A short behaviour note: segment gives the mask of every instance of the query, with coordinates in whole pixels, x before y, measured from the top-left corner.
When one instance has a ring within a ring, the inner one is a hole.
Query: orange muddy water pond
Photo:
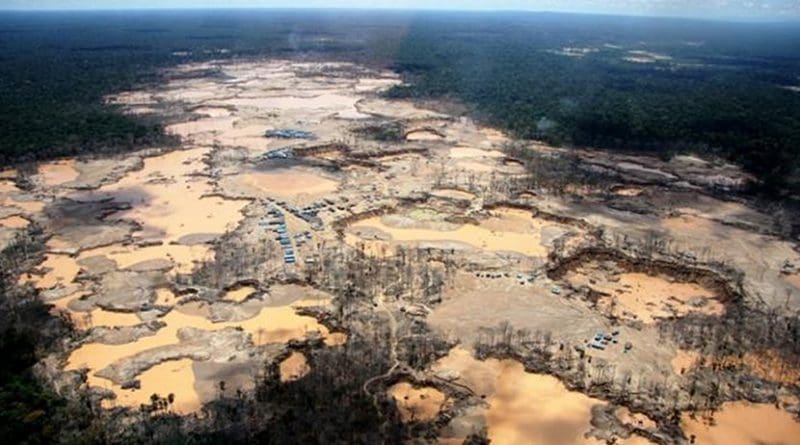
[[[107,311],[100,308],[96,308],[89,312],[79,313],[81,312],[73,312],[71,313],[79,328],[84,329],[101,326],[110,327],[135,326],[144,322],[135,314],[123,312]]]
[[[301,300],[289,306],[263,308],[255,317],[239,322],[226,322],[214,323],[200,316],[190,315],[174,309],[160,319],[167,324],[154,334],[130,343],[115,345],[88,343],[81,346],[70,354],[64,370],[72,370],[86,368],[90,369],[87,379],[89,385],[111,389],[118,397],[116,403],[136,407],[142,402],[143,393],[148,399],[152,391],[146,388],[144,381],[140,390],[126,390],[108,380],[94,375],[95,372],[129,356],[155,348],[179,343],[177,333],[180,328],[190,327],[211,331],[219,330],[229,327],[238,327],[250,334],[253,342],[257,345],[272,343],[285,343],[293,339],[303,339],[308,332],[317,331],[325,338],[329,331],[314,318],[296,314],[295,307],[320,304],[320,300],[307,301]],[[157,366],[143,373],[154,382],[164,379],[181,378],[188,382],[185,387],[193,388],[194,378],[190,367]],[[173,389],[173,393],[182,400],[199,400],[198,394],[178,393]],[[134,314],[105,313],[110,317],[125,316],[124,325],[134,321],[126,316],[136,317]],[[102,315],[93,313],[92,324],[96,326],[102,323]],[[193,409],[200,408],[198,403]],[[159,392],[162,396],[167,393]]]
[[[124,269],[141,262],[157,259],[166,259],[174,263],[175,271],[179,273],[189,273],[200,262],[211,260],[213,256],[208,245],[194,245],[162,244],[153,246],[139,247],[132,245],[113,245],[89,250],[81,252],[79,258],[87,258],[98,255],[104,256],[116,262],[117,268]]]
[[[178,343],[177,331],[185,326],[210,331],[223,329],[227,327],[240,327],[246,332],[251,333],[254,344],[283,343],[293,339],[301,339],[310,331],[318,331],[325,336],[328,330],[311,317],[297,315],[293,306],[283,307],[264,307],[255,317],[239,322],[224,322],[214,323],[202,317],[190,315],[174,310],[159,319],[167,324],[154,335],[142,338],[135,342],[118,345],[110,345],[95,343],[85,344],[73,351],[68,360],[67,369],[76,369],[82,367],[99,370],[118,360],[152,348]]]
[[[697,364],[700,358],[700,354],[695,351],[690,351],[679,349],[671,361],[671,365],[673,370],[676,374],[680,375],[689,370]]]
[[[773,349],[745,353],[741,357],[737,355],[709,358],[701,363],[701,355],[696,351],[679,350],[671,361],[674,372],[678,374],[702,363],[706,366],[712,366],[712,362],[722,367],[733,366],[737,367],[742,366],[749,368],[749,372],[767,381],[795,384],[800,383],[800,370],[793,366],[783,358],[779,352]]]
[[[636,187],[622,187],[613,189],[613,193],[619,196],[634,197],[638,196],[644,191],[640,188]]]
[[[226,300],[237,302],[241,302],[251,295],[257,291],[257,289],[251,286],[244,286],[227,292],[224,298]]]
[[[330,333],[325,337],[324,342],[326,346],[340,346],[346,344],[349,336],[345,333],[339,332],[333,332],[335,333]]]
[[[792,274],[794,275],[790,275],[784,276],[784,280],[788,283],[797,288],[800,288],[800,274]]]
[[[162,397],[166,397],[171,393],[174,397],[174,402],[169,406],[169,410],[178,414],[189,414],[198,410],[201,406],[201,401],[194,387],[194,374],[192,368],[193,361],[189,359],[180,359],[165,362],[157,365],[143,372],[137,377],[140,383],[140,389],[133,391],[127,389],[117,393],[117,399],[111,400],[104,400],[103,405],[108,408],[116,406],[138,407],[143,404],[151,404],[151,395],[156,394]]]
[[[304,354],[294,351],[290,355],[279,364],[280,380],[282,382],[287,382],[297,380],[307,375],[310,371],[310,367]]]
[[[709,425],[699,418],[693,419],[687,414],[682,415],[682,425],[687,438],[693,434],[696,438],[695,443],[699,445],[800,445],[800,423],[791,414],[772,405],[762,404],[754,404],[747,402],[729,402],[723,404],[721,408],[714,416],[714,426]]]
[[[21,209],[28,214],[35,214],[41,212],[45,206],[45,202],[32,200],[30,201],[13,200],[13,199],[8,203]]]
[[[435,388],[429,387],[422,387],[416,388],[407,382],[401,382],[394,385],[388,389],[389,395],[395,399],[400,412],[401,418],[404,422],[417,421],[429,421],[434,420],[445,406],[448,401],[447,397]]]
[[[480,396],[485,395],[489,405],[486,413],[488,436],[492,443],[504,444],[553,445],[596,444],[601,443],[592,438],[585,438],[584,434],[590,430],[591,407],[605,402],[569,390],[555,377],[525,372],[523,365],[516,361],[491,359],[480,361],[474,358],[467,350],[456,348],[434,365],[434,370],[456,371],[460,376],[458,382],[467,385]]]
[[[724,305],[716,299],[713,292],[695,283],[671,281],[664,277],[648,275],[643,273],[622,273],[610,278],[594,267],[591,267],[567,274],[567,280],[573,284],[586,286],[605,294],[598,300],[598,308],[620,318],[636,319],[646,323],[653,323],[658,319],[672,317],[681,317],[691,313],[699,313],[716,316],[724,314]]]
[[[58,285],[65,285],[71,283],[77,275],[80,269],[75,258],[66,255],[52,254],[47,254],[44,261],[36,267],[45,273],[41,275],[26,273],[22,274],[19,281],[22,284],[31,282],[37,289],[49,289]]]

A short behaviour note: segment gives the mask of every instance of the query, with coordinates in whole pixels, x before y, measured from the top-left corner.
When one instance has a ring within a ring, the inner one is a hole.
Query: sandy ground
[[[441,230],[417,227],[397,227],[386,223],[388,217],[373,217],[358,222],[350,228],[350,232],[367,240],[377,232],[386,235],[388,240],[401,243],[439,242],[443,241],[464,244],[480,250],[496,252],[501,251],[515,252],[534,257],[543,257],[547,255],[548,247],[544,239],[545,231],[567,233],[567,228],[550,222],[533,218],[529,212],[510,209],[502,209],[493,212],[492,216],[486,219],[479,224],[447,225]]]
[[[411,141],[437,141],[443,139],[443,137],[436,133],[432,131],[426,130],[413,130],[406,135],[406,140]]]
[[[450,199],[463,200],[471,201],[471,200],[475,199],[475,195],[471,193],[465,191],[453,189],[441,189],[432,191],[432,195],[439,197]]]
[[[678,350],[675,356],[671,361],[672,368],[676,374],[682,374],[689,370],[693,367],[696,366],[700,357],[699,353],[694,351]]]
[[[39,176],[46,186],[57,186],[74,180],[78,178],[79,172],[74,168],[75,160],[64,160],[66,161],[61,161],[40,165],[39,170]]]
[[[39,200],[35,197],[24,192],[17,187],[11,179],[4,179],[0,181],[0,208],[4,208],[6,215],[11,216],[16,214],[29,215],[37,214],[43,210],[45,203]]]
[[[785,281],[797,288],[800,289],[800,274],[793,274],[784,277]]]
[[[456,147],[450,149],[449,154],[450,158],[457,159],[470,158],[499,158],[504,156],[504,154],[497,150],[484,150],[476,148],[464,147]]]
[[[241,175],[241,179],[246,184],[253,187],[265,196],[270,196],[278,198],[293,198],[303,195],[314,197],[325,196],[330,194],[336,190],[338,183],[319,174],[293,169],[285,169],[266,172],[257,172]]]
[[[0,226],[1,226],[13,229],[21,229],[26,227],[29,225],[30,221],[20,216],[12,216],[0,219]]]

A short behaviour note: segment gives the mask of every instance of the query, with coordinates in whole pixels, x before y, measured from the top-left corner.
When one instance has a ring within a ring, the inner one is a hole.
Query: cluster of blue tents
[[[268,212],[273,218],[270,222],[270,224],[275,226],[273,230],[277,235],[277,239],[281,245],[284,253],[284,262],[287,264],[292,264],[296,263],[296,258],[285,220],[283,214],[279,209],[272,207]]]

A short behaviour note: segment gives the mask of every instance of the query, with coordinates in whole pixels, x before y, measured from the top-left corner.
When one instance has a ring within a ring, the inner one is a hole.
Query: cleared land
[[[167,84],[107,98],[134,113],[146,110],[169,118],[168,130],[183,140],[179,151],[148,150],[113,159],[72,159],[41,165],[26,190],[16,186],[13,171],[0,178],[0,243],[34,222],[49,236],[45,261],[19,278],[42,290],[43,297],[87,334],[69,342],[67,353],[50,362],[53,379],[66,381],[79,370],[108,407],[148,405],[152,394],[173,394],[172,411],[190,414],[217,396],[222,379],[230,390],[250,390],[264,363],[277,367],[282,382],[293,382],[314,371],[313,348],[341,347],[352,335],[370,337],[371,329],[386,328],[392,368],[364,384],[366,393],[384,392],[394,399],[405,422],[433,422],[442,441],[460,441],[484,428],[495,443],[686,443],[693,433],[704,444],[736,437],[746,443],[797,443],[796,402],[776,403],[798,393],[797,357],[787,333],[800,305],[800,258],[794,241],[780,237],[772,216],[742,201],[727,201],[718,194],[720,183],[734,188],[749,178],[733,167],[682,157],[670,161],[589,151],[579,152],[576,171],[613,181],[611,188],[582,183],[555,191],[546,184],[529,185],[531,169],[566,155],[564,151],[522,140],[525,156],[514,157],[504,134],[408,101],[387,100],[380,93],[400,82],[396,74],[342,63],[321,64],[270,60],[185,65],[166,73]],[[416,368],[404,362],[415,325],[444,342]],[[347,319],[342,294],[353,285],[366,295],[379,326]],[[767,351],[785,372],[767,373],[746,360],[725,362],[723,377],[712,377],[723,357]],[[768,417],[779,437],[736,429],[753,415]],[[725,327],[737,321],[748,333],[771,320],[778,326],[772,334],[736,337]],[[718,423],[709,428],[693,418],[717,410]],[[648,63],[659,55],[631,54],[630,62]],[[744,377],[760,379],[748,387],[735,383]],[[357,278],[377,270],[382,273],[357,284]]]

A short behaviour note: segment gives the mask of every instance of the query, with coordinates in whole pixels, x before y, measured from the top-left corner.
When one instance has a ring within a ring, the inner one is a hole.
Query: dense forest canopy
[[[452,98],[467,104],[476,116],[519,137],[543,139],[554,144],[671,153],[685,151],[707,153],[733,160],[760,177],[769,188],[797,188],[800,148],[800,27],[789,23],[752,24],[666,19],[522,13],[283,11],[249,11],[75,12],[0,13],[0,164],[88,152],[120,150],[167,142],[160,123],[146,117],[131,118],[103,103],[104,95],[157,79],[159,69],[190,61],[220,58],[263,56],[343,59],[398,69],[410,82],[389,92],[395,97]]]

